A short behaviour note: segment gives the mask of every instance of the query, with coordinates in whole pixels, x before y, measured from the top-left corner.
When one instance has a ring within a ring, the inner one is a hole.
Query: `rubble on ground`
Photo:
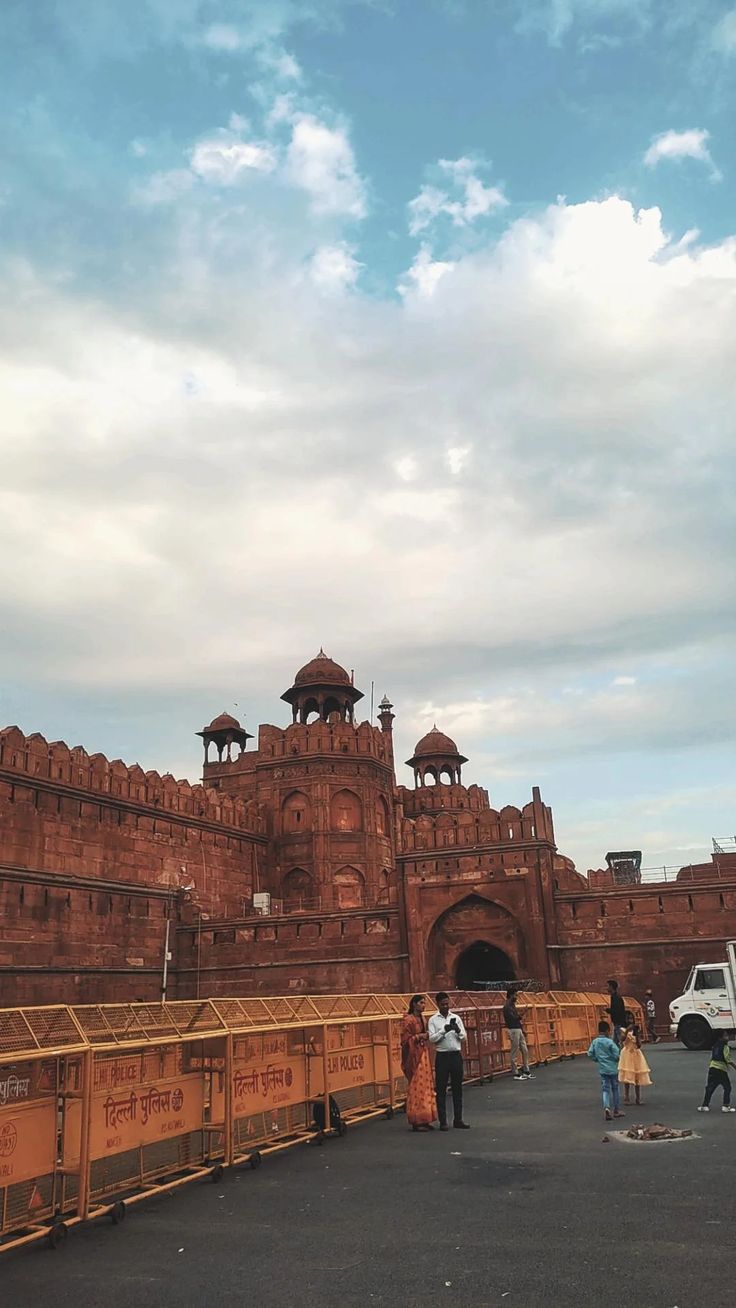
[[[671,1140],[688,1138],[693,1135],[692,1129],[680,1130],[659,1123],[655,1123],[650,1126],[638,1125],[629,1129],[626,1134],[629,1139],[647,1141]]]

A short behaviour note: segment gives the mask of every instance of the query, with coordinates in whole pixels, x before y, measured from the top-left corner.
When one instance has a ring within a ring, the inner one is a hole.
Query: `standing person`
[[[618,980],[610,979],[607,983],[610,999],[610,1003],[606,1011],[610,1014],[613,1030],[613,1037],[616,1043],[620,1046],[623,1034],[626,1027],[626,1011],[624,1001],[618,991]]]
[[[736,1112],[735,1108],[731,1107],[731,1082],[728,1074],[733,1066],[729,1041],[734,1035],[733,1031],[727,1030],[718,1035],[712,1047],[703,1102],[697,1110],[705,1113],[710,1111],[710,1100],[716,1088],[722,1085],[723,1093],[722,1112]]]
[[[641,1050],[641,1029],[632,1021],[624,1035],[618,1066],[618,1080],[624,1087],[624,1105],[630,1104],[630,1087],[634,1085],[636,1105],[641,1105],[640,1086],[651,1085],[650,1069],[645,1057]]]
[[[435,996],[439,1011],[429,1018],[428,1028],[429,1040],[436,1050],[435,1069],[435,1078],[437,1114],[442,1132],[448,1130],[446,1097],[448,1079],[450,1080],[453,1103],[453,1127],[460,1129],[469,1129],[462,1116],[463,1059],[461,1049],[462,1044],[468,1037],[461,1018],[450,1010],[448,993],[440,992]]]
[[[602,1019],[598,1026],[598,1036],[594,1038],[587,1052],[587,1056],[597,1062],[600,1075],[605,1118],[608,1122],[614,1117],[619,1118],[625,1115],[620,1111],[619,1094],[618,1067],[620,1052],[618,1045],[610,1038],[610,1024]]]
[[[435,1099],[432,1082],[432,1071],[429,1057],[428,1036],[424,1015],[424,996],[413,995],[401,1028],[401,1067],[408,1084],[406,1107],[407,1118],[414,1132],[432,1130],[435,1116]]]
[[[657,1035],[655,1026],[656,1020],[656,1007],[652,990],[648,989],[645,994],[645,1011],[647,1032],[650,1040],[654,1043],[659,1043],[661,1038]]]
[[[506,992],[506,1001],[503,1007],[503,1018],[509,1034],[511,1052],[510,1057],[515,1080],[526,1080],[533,1079],[529,1064],[528,1048],[523,1029],[522,1017],[517,1007],[515,991],[510,987]],[[517,1056],[521,1057],[521,1065],[517,1070],[516,1063]]]

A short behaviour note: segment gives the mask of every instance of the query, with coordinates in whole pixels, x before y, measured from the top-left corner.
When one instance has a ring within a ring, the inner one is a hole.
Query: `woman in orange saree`
[[[401,1066],[408,1083],[406,1110],[409,1123],[414,1131],[431,1130],[436,1113],[436,1105],[429,1054],[428,1037],[423,1015],[424,1005],[423,995],[415,995],[411,1000],[407,1014],[404,1019],[401,1032]]]

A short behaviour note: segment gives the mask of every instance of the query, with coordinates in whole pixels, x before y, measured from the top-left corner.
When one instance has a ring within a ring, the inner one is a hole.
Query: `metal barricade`
[[[107,1213],[120,1221],[127,1204],[248,1159],[256,1166],[262,1154],[343,1129],[345,1123],[392,1112],[404,1102],[407,1087],[401,1068],[400,1028],[408,1007],[409,995],[334,995],[186,1001],[155,1005],[135,1004],[0,1010],[0,1251],[47,1235],[57,1244],[69,1225]],[[609,1002],[607,995],[570,992],[534,992],[517,997],[533,1062],[543,1062],[585,1051]],[[510,1070],[509,1041],[502,1014],[503,997],[494,991],[452,994],[450,1006],[462,1016],[468,1036],[465,1052],[466,1081],[483,1080]],[[626,998],[627,1007],[641,1023],[641,1006]],[[428,1017],[435,1003],[426,995]]]

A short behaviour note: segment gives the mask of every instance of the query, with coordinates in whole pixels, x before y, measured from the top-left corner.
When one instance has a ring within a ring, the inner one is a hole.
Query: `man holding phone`
[[[447,1116],[447,1082],[450,1081],[453,1103],[453,1126],[458,1129],[469,1129],[462,1116],[463,1059],[461,1050],[462,1044],[468,1037],[460,1015],[450,1012],[449,996],[445,991],[436,995],[438,1011],[429,1018],[428,1029],[429,1040],[435,1050],[435,1084],[437,1104],[437,1113],[441,1130],[448,1131]]]

